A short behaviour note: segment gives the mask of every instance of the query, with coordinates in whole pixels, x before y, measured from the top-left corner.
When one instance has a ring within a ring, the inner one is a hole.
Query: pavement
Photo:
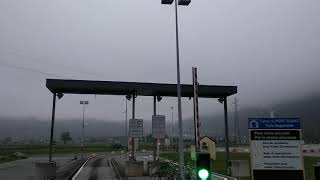
[[[3,163],[0,164],[0,179],[3,180],[26,180],[33,179],[34,177],[34,163],[40,161],[48,161],[48,157],[46,156],[34,156],[29,158],[20,160]],[[53,161],[56,161],[59,166],[63,166],[72,161],[72,156],[62,155],[64,156],[58,156],[53,158]]]
[[[107,156],[99,155],[88,160],[88,161],[85,165],[81,170],[79,174],[76,176],[75,180],[110,180],[117,179],[114,171],[110,164]]]

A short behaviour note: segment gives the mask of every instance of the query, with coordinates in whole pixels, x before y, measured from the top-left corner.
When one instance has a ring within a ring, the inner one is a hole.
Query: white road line
[[[219,176],[215,174],[215,175],[212,176],[220,178],[224,180],[228,180],[228,178],[220,176]]]
[[[229,179],[216,175],[213,176],[220,178],[224,180],[228,180]]]
[[[85,162],[79,169],[76,174],[72,177],[72,180],[75,180],[80,173],[83,168],[89,160],[91,158],[88,158]]]
[[[109,158],[109,163],[110,165],[114,170],[116,174],[117,177],[118,175],[118,179],[121,180],[122,180],[122,178],[117,168],[113,163],[111,160],[111,158]]]

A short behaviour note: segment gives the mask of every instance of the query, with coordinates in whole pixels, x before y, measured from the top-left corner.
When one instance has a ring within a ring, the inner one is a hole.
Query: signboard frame
[[[166,134],[165,116],[163,115],[153,115],[152,118],[152,137],[158,139],[164,139]]]
[[[277,179],[305,180],[304,164],[302,152],[302,138],[300,120],[299,118],[249,118],[248,122],[250,145],[251,168],[252,180],[258,179],[256,180]],[[284,162],[275,163],[275,159],[287,159],[288,163]],[[255,162],[263,162],[260,168]],[[271,155],[267,154],[271,152]],[[255,160],[259,158],[259,161]]]
[[[144,137],[143,136],[143,119],[130,119],[129,122],[129,137],[138,138]]]

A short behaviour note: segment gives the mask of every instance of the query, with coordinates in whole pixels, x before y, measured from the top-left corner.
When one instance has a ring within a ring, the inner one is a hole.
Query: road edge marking
[[[72,180],[75,180],[82,170],[83,168],[89,160],[91,158],[88,158],[78,170],[76,174],[72,177]]]

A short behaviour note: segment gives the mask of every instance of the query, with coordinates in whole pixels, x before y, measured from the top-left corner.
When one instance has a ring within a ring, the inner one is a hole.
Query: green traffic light
[[[198,171],[198,176],[203,180],[207,179],[209,175],[209,173],[207,169],[202,169]]]

